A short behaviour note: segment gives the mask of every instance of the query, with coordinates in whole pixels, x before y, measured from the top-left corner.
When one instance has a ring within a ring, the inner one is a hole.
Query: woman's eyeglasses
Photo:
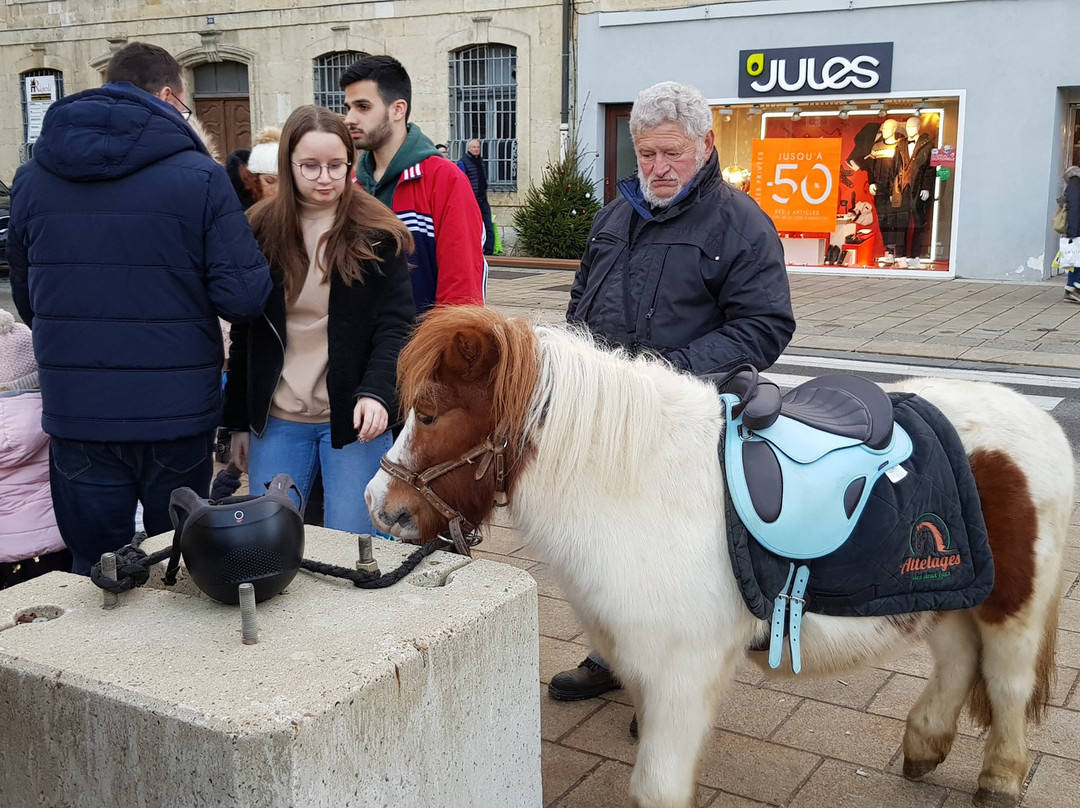
[[[322,164],[311,161],[307,161],[299,163],[292,163],[299,168],[301,176],[305,179],[311,181],[319,180],[324,168],[331,180],[341,180],[347,175],[350,165],[347,161],[336,161],[326,164]]]

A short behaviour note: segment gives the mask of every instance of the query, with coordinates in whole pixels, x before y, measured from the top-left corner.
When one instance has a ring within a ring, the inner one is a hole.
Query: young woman
[[[362,492],[392,442],[388,427],[397,417],[396,362],[415,315],[406,256],[414,247],[410,234],[391,211],[348,179],[355,156],[351,138],[340,116],[326,109],[306,105],[293,111],[283,127],[278,158],[279,193],[249,210],[251,225],[272,270],[276,285],[263,315],[252,323],[233,326],[225,400],[225,424],[232,432],[232,459],[248,473],[251,492],[256,493],[278,473],[289,473],[306,499],[316,472],[321,470],[325,495],[324,525],[352,532],[373,532]]]

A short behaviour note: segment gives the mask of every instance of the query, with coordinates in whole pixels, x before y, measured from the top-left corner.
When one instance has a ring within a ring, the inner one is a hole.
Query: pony
[[[637,709],[640,742],[630,784],[631,802],[639,808],[686,808],[693,804],[697,765],[718,701],[747,652],[769,675],[792,675],[788,656],[776,672],[751,647],[768,636],[769,626],[748,611],[735,580],[725,541],[724,472],[716,449],[725,418],[714,386],[671,369],[659,360],[603,348],[581,331],[506,318],[490,308],[440,307],[427,315],[399,356],[399,382],[406,424],[364,495],[378,528],[416,544],[432,540],[454,520],[470,528],[490,517],[497,494],[505,494],[514,525],[544,558],[598,651],[610,662]],[[1053,418],[1006,387],[983,382],[915,377],[888,388],[912,392],[932,402],[957,428],[976,480],[996,570],[994,588],[984,603],[970,610],[880,617],[838,617],[806,613],[802,630],[803,675],[832,675],[897,656],[919,640],[929,644],[934,671],[908,716],[903,741],[905,777],[923,779],[949,755],[965,703],[975,721],[989,729],[974,803],[979,806],[1016,805],[1029,767],[1026,725],[1043,717],[1052,685],[1063,552],[1073,499],[1073,458],[1065,435]]]

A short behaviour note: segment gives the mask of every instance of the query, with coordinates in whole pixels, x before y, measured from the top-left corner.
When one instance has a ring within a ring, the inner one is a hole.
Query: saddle
[[[723,458],[729,495],[737,513],[754,539],[773,554],[789,561],[787,581],[774,602],[769,660],[773,668],[780,666],[788,603],[791,607],[789,631],[793,670],[800,671],[799,634],[810,567],[793,563],[829,555],[849,539],[866,505],[875,482],[887,472],[901,478],[906,473],[898,466],[912,455],[913,442],[903,428],[894,423],[892,402],[882,389],[861,376],[827,376],[808,381],[782,396],[776,384],[759,378],[755,369],[747,367],[719,377],[704,377],[716,386],[728,410]]]

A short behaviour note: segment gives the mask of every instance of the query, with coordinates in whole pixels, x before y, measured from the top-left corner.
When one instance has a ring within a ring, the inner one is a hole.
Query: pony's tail
[[[1025,714],[1028,721],[1038,725],[1045,719],[1050,703],[1050,697],[1056,680],[1057,670],[1056,661],[1057,635],[1060,607],[1060,597],[1054,597],[1046,612],[1043,627],[1043,634],[1039,652],[1035,667],[1035,683],[1027,703]],[[992,707],[981,662],[969,697],[968,709],[974,724],[984,729],[991,725],[992,717]]]

